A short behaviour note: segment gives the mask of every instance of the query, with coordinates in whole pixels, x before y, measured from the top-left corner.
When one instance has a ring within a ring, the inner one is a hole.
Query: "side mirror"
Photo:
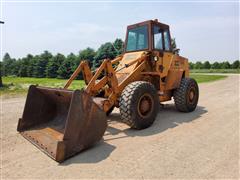
[[[178,49],[173,49],[173,53],[178,55],[180,51],[179,47]]]

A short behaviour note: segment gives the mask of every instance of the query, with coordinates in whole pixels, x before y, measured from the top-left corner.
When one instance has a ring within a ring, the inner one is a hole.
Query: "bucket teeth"
[[[44,87],[30,86],[22,118],[19,119],[17,130],[27,139],[52,158],[59,162],[63,161],[67,158],[91,146],[101,139],[107,127],[106,115],[94,101],[92,97],[88,95],[85,91],[81,90],[70,91],[70,90],[47,88]]]

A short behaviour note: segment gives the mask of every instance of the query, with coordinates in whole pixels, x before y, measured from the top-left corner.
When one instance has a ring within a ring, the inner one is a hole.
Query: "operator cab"
[[[127,27],[127,31],[125,43],[125,52],[147,51],[158,51],[162,52],[165,51],[172,52],[171,41],[169,26],[165,24],[158,22],[158,20],[151,20],[131,25]]]

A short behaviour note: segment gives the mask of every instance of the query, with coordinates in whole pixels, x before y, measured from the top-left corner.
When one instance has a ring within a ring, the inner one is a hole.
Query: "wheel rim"
[[[149,116],[152,113],[153,109],[153,104],[154,104],[152,96],[149,94],[145,94],[141,96],[138,103],[138,113],[141,117],[145,118]]]
[[[188,103],[190,104],[194,104],[196,99],[196,89],[194,87],[190,87],[189,91],[188,92]]]

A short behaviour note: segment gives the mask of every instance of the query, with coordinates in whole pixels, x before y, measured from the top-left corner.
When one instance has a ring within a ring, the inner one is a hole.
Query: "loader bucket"
[[[32,85],[29,89],[24,110],[23,115],[19,120],[17,129],[20,133],[24,137],[52,158],[58,162],[62,162],[67,158],[89,147],[101,139],[106,129],[107,125],[106,114],[97,104],[93,102],[93,98],[83,90],[77,90],[73,91],[62,89],[57,89],[34,86]]]

